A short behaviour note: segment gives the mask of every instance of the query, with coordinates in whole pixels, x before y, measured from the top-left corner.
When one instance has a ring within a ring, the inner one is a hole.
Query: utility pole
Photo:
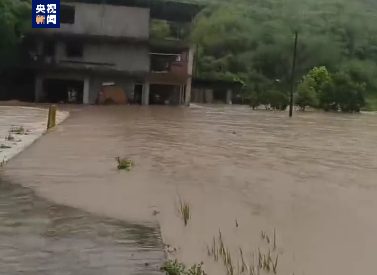
[[[292,81],[291,85],[290,98],[289,113],[289,117],[292,117],[293,109],[293,97],[295,82],[295,69],[296,63],[297,45],[298,35],[298,31],[295,31],[294,52],[293,50],[293,62],[292,66],[291,81]]]

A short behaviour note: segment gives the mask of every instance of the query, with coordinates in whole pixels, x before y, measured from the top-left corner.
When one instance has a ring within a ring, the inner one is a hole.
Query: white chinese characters
[[[43,18],[44,18],[46,11],[46,5],[47,7],[47,24],[51,24],[56,25],[57,23],[56,16],[57,10],[56,12],[57,6],[56,4],[46,4],[48,5],[38,4],[36,8],[36,14],[42,14]]]
[[[48,4],[47,7],[47,13],[51,14],[49,13],[55,14],[56,12],[56,4]]]
[[[36,9],[36,13],[45,13],[45,6],[43,5],[37,5]]]
[[[52,23],[52,24],[56,24],[56,15],[50,15],[50,13],[47,17],[47,24]]]

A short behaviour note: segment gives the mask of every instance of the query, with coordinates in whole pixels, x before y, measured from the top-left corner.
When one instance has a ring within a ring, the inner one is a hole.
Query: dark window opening
[[[227,93],[227,91],[222,89],[220,90],[218,90],[214,89],[213,92],[213,102],[218,103],[226,103]]]
[[[166,72],[170,71],[171,65],[173,62],[177,62],[177,57],[181,55],[169,54],[161,54],[151,53],[150,56],[150,63],[151,71],[154,72]]]
[[[43,79],[43,93],[45,97],[42,101],[53,103],[70,103],[83,104],[83,95],[84,81],[73,80],[57,79]]]
[[[55,54],[55,42],[51,40],[45,40],[43,46],[43,55],[46,56],[54,56]]]
[[[75,8],[74,6],[64,5],[60,5],[60,23],[69,24],[73,24],[75,20]]]
[[[69,57],[82,57],[83,55],[83,45],[78,43],[70,42],[69,41],[66,45],[66,56]]]

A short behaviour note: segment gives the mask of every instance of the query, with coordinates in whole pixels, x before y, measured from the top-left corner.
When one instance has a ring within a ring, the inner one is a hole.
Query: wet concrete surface
[[[248,260],[261,244],[260,231],[276,228],[279,259],[278,274],[330,274],[334,275],[373,274],[377,242],[376,196],[377,156],[375,145],[377,138],[377,121],[375,115],[355,115],[311,113],[296,113],[290,120],[286,112],[253,111],[249,108],[236,106],[207,106],[203,108],[145,107],[134,106],[102,107],[94,106],[75,110],[62,125],[16,157],[4,169],[4,179],[32,188],[39,195],[60,204],[67,205],[109,217],[140,223],[159,222],[164,241],[178,248],[175,257],[189,264],[203,262],[210,275],[225,275],[224,268],[207,256],[206,247],[220,229],[231,253],[238,253],[240,246]],[[191,203],[192,216],[186,228],[181,221],[175,204],[178,194]],[[127,157],[134,161],[135,166],[130,172],[116,171],[115,156]],[[154,206],[161,212],[156,217],[152,214]],[[239,225],[235,228],[235,219]]]
[[[47,127],[47,120],[48,112],[45,107],[39,108],[20,106],[1,106],[0,102],[0,162],[6,162],[23,150],[23,149],[31,144],[45,132]],[[59,125],[70,114],[65,111],[57,112],[56,121]]]

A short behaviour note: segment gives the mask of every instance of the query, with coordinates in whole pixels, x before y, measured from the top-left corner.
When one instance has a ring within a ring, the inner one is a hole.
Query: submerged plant
[[[12,126],[12,127],[9,131],[9,133],[20,134],[20,135],[22,134],[26,134],[26,132],[27,132],[25,128],[21,126]]]
[[[185,273],[188,275],[207,275],[204,271],[202,265],[204,264],[202,263],[194,265]]]
[[[276,275],[277,271],[276,268],[277,270],[278,259],[278,255],[276,255],[275,263],[274,261],[273,264],[273,271]]]
[[[273,236],[273,247],[262,253],[259,247],[257,249],[257,254],[253,253],[252,256],[251,263],[247,263],[248,260],[244,257],[244,253],[242,249],[243,248],[239,248],[240,258],[233,258],[231,254],[229,249],[225,246],[222,235],[221,231],[219,229],[219,235],[217,239],[214,236],[212,247],[207,246],[207,252],[208,256],[213,256],[216,263],[220,255],[223,264],[226,269],[227,275],[239,275],[243,274],[256,275],[261,275],[261,271],[265,274],[272,272],[277,275],[278,257],[274,252],[276,249],[276,229],[274,229]],[[267,244],[270,244],[270,240],[268,236],[265,231],[261,231],[261,238],[267,241]],[[274,253],[277,257],[275,259]]]
[[[208,275],[204,272],[203,267],[202,268],[203,263],[193,265],[188,269],[186,269],[186,266],[182,263],[178,262],[175,258],[175,260],[169,260],[164,263],[163,267],[161,267],[161,271],[165,272],[166,275]]]
[[[120,170],[125,170],[130,171],[131,169],[134,165],[134,164],[131,160],[123,158],[122,160],[120,157],[117,157],[116,159],[118,163],[117,169]]]
[[[191,217],[191,214],[190,207],[189,203],[185,201],[183,201],[181,197],[179,197],[179,200],[180,214],[186,227],[187,223],[188,225],[188,221]]]
[[[166,275],[180,275],[184,274],[186,268],[184,264],[181,263],[176,260],[169,260],[164,263],[165,264],[161,267],[161,271],[164,271]]]
[[[0,147],[0,149],[9,149],[13,147],[7,145],[1,144]]]

